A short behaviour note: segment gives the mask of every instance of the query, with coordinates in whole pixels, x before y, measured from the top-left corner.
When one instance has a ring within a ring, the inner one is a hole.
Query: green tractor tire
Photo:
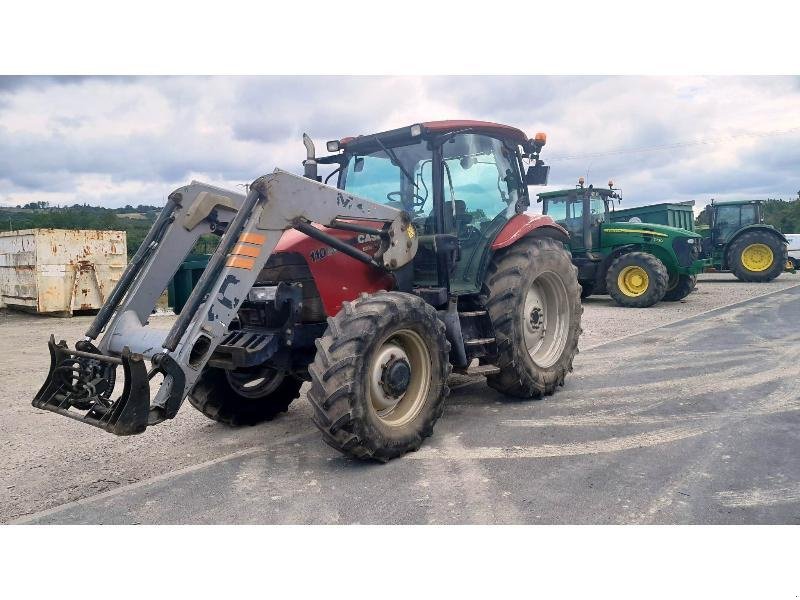
[[[784,270],[788,260],[788,247],[776,234],[762,230],[755,230],[744,233],[731,244],[728,250],[728,265],[732,272],[739,280],[747,282],[769,282],[779,276]]]
[[[624,307],[643,308],[652,306],[662,300],[666,292],[669,278],[668,271],[662,262],[654,255],[643,252],[628,252],[614,260],[606,275],[606,286],[609,294],[619,305]]]
[[[670,277],[668,283],[666,292],[663,298],[664,301],[680,301],[689,295],[695,288],[697,279],[696,275],[676,275]]]

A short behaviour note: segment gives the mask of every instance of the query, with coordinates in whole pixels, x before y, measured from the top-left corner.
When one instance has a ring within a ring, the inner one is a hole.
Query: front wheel
[[[663,298],[666,301],[679,301],[685,298],[695,289],[696,283],[696,275],[673,274],[669,278],[666,292]]]
[[[766,282],[771,281],[780,275],[784,270],[788,257],[787,245],[775,234],[768,231],[755,230],[744,233],[731,244],[728,253],[728,264],[732,272],[739,280],[747,282]]]
[[[449,392],[446,382],[451,370],[449,359],[450,346],[445,334],[445,328],[435,309],[417,296],[400,292],[380,292],[372,295],[363,294],[353,302],[345,302],[341,311],[328,321],[328,329],[317,341],[317,354],[309,370],[312,383],[308,398],[314,409],[314,422],[323,434],[324,441],[339,451],[357,458],[386,461],[418,448],[424,439],[432,434],[434,425],[443,412],[445,398]]]
[[[482,292],[482,299],[494,327],[498,350],[497,365],[500,369],[500,373],[486,377],[488,385],[502,393],[520,398],[537,398],[553,394],[558,386],[563,386],[566,375],[571,372],[580,334],[582,309],[576,268],[572,264],[570,256],[561,243],[549,238],[529,238],[520,241],[495,255],[489,268]]]
[[[669,278],[667,270],[663,263],[654,255],[643,252],[631,252],[622,255],[613,261],[606,275],[606,285],[609,293],[619,306],[641,308],[652,306],[662,300],[666,292]]]
[[[210,367],[206,367],[188,397],[189,403],[210,419],[232,426],[252,425],[271,420],[287,410],[292,401],[298,397],[302,381],[276,370],[266,367],[243,370],[229,371]]]

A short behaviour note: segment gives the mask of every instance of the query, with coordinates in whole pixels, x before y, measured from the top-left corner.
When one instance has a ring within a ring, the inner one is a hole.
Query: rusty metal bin
[[[127,263],[126,233],[121,231],[45,229],[41,228],[0,233],[0,306],[7,306],[39,313],[72,315],[76,311],[93,311],[99,309],[119,279]]]

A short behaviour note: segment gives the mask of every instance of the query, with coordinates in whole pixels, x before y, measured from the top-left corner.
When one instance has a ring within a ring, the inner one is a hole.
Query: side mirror
[[[363,157],[359,157],[355,159],[354,166],[354,172],[362,172],[364,167],[365,162]]]
[[[536,164],[529,167],[526,172],[525,181],[526,185],[530,186],[539,185],[547,185],[549,175],[550,165]]]

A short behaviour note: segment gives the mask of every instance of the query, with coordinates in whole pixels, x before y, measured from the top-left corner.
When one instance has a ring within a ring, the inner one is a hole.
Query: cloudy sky
[[[42,199],[54,204],[86,203],[114,207],[129,204],[162,204],[171,190],[194,178],[230,187],[250,181],[277,166],[298,172],[305,153],[299,137],[307,130],[322,151],[327,139],[393,128],[425,120],[471,118],[517,125],[531,136],[540,129],[549,135],[543,157],[552,165],[550,189],[572,185],[581,174],[600,186],[613,177],[627,206],[664,201],[696,200],[700,207],[712,198],[796,197],[800,188],[800,77],[576,77],[572,76],[408,77],[301,77],[181,77],[91,78],[0,77],[0,205],[12,206]]]

